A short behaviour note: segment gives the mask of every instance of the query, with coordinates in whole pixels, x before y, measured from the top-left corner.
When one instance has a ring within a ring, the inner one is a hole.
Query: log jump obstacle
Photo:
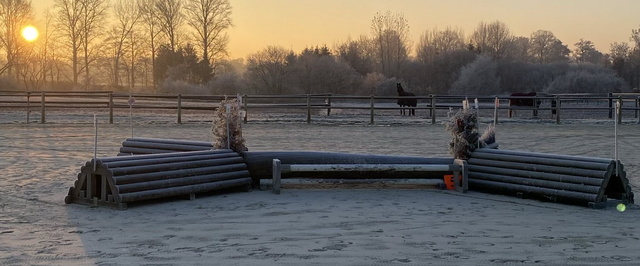
[[[456,182],[458,190],[464,192],[468,189],[494,193],[537,197],[582,204],[596,209],[619,203],[632,204],[635,199],[621,161],[611,159],[483,148],[474,151],[467,162],[446,158],[433,158],[306,151],[245,151],[238,154],[229,150],[213,150],[210,142],[141,138],[128,138],[123,143],[117,157],[97,158],[97,170],[93,172],[93,160],[85,164],[65,201],[93,205],[104,205],[126,208],[126,203],[140,200],[178,195],[185,195],[236,186],[250,189],[250,184],[259,188],[261,179],[273,179],[274,189],[279,188],[281,179],[300,178],[367,181],[373,179],[442,179],[443,175],[454,173],[463,177]],[[204,160],[198,156],[223,156]],[[220,163],[233,157],[234,163]],[[201,166],[208,163],[213,165]]]
[[[272,159],[280,159],[283,164],[364,164],[370,165],[381,164],[392,164],[396,165],[415,164],[432,165],[436,164],[445,165],[450,165],[454,163],[453,158],[430,158],[410,156],[396,156],[327,152],[305,151],[246,151],[241,153],[250,173],[254,187],[260,187],[260,179],[272,179]],[[213,149],[210,142],[192,141],[152,138],[127,138],[122,144],[118,156],[124,156],[192,151]],[[440,171],[423,172],[409,171],[350,171],[328,172],[296,172],[295,177],[330,179],[356,179],[371,178],[375,179],[400,178],[442,179],[444,174],[449,174],[453,171]],[[283,178],[293,177],[293,172],[283,172]]]
[[[495,191],[505,194],[514,194],[520,196],[533,195],[555,200],[560,199],[588,205],[593,208],[603,208],[609,205],[621,203],[628,204],[633,202],[633,194],[621,162],[611,159],[541,153],[507,150],[479,149],[472,153],[468,161],[469,185],[471,190]]]
[[[127,203],[145,200],[185,195],[194,200],[196,193],[235,188],[241,188],[247,191],[251,190],[251,177],[241,156],[231,150],[217,150],[166,153],[147,155],[98,158],[95,162],[97,167],[94,171],[94,160],[89,161],[82,167],[74,186],[70,188],[65,200],[67,204],[76,203],[94,206],[105,206],[126,209]]]
[[[440,172],[452,172],[454,177],[454,186],[456,191],[466,193],[468,189],[467,174],[467,163],[463,160],[454,160],[454,164],[284,164],[278,159],[273,159],[272,175],[273,181],[273,192],[280,195],[281,185],[281,179],[282,173],[311,172],[331,173],[342,172],[382,172],[386,173],[393,172],[415,172],[419,173]]]

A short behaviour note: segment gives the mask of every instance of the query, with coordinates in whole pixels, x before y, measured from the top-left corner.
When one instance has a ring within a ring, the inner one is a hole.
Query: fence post
[[[41,123],[45,123],[46,119],[45,110],[45,92],[42,92],[41,95]]]
[[[609,119],[613,118],[612,115],[613,102],[612,99],[613,96],[612,93],[608,93],[608,105],[609,109],[608,116]]]
[[[375,103],[374,96],[375,98],[374,94],[371,94],[370,103],[370,124],[374,125],[374,101]]]
[[[330,116],[331,108],[331,100],[332,94],[329,94],[325,101],[325,102],[328,106],[327,111],[327,116]]]
[[[244,103],[243,101],[244,107],[244,122],[246,125],[248,118],[247,116],[248,112],[248,108],[247,104],[248,100],[248,95],[244,95]]]
[[[621,94],[618,98],[618,103],[619,109],[618,107],[616,111],[617,113],[617,122],[618,124],[622,124],[622,113],[623,104],[622,97]]]
[[[177,97],[177,123],[180,124],[181,124],[181,94],[178,94]]]
[[[113,94],[111,93],[109,93],[109,123],[112,124],[113,124]]]
[[[27,93],[27,124],[31,123],[30,122],[29,119],[30,121],[30,94],[32,93],[28,92]]]
[[[311,94],[307,94],[307,124],[310,124],[311,118],[311,106],[310,99],[311,101],[310,95]]]
[[[431,99],[431,123],[434,124],[436,123],[436,96],[432,94],[430,95]]]
[[[560,96],[556,96],[556,124],[560,124],[560,111],[561,105]]]

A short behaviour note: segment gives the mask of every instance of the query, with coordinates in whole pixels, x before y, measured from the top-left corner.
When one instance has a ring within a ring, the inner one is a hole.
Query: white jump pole
[[[620,110],[620,101],[617,101],[616,103],[616,107],[614,125],[614,157],[616,164],[616,173],[618,176],[619,172],[618,154],[617,139],[618,117]]]

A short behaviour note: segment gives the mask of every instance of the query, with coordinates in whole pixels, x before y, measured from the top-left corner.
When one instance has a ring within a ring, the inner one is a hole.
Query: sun
[[[31,42],[37,39],[38,37],[38,31],[35,27],[31,26],[27,26],[22,29],[22,35],[24,39],[30,42]]]

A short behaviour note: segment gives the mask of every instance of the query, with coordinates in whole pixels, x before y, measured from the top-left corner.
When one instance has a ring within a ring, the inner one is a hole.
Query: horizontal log
[[[148,142],[153,143],[158,143],[177,144],[182,145],[197,146],[201,146],[212,147],[212,146],[211,142],[197,141],[180,140],[172,139],[147,138],[134,137],[132,138],[128,138],[124,141]]]
[[[291,165],[282,165],[282,172],[313,172],[317,171],[332,172],[346,172],[350,171],[355,172],[365,172],[369,171],[378,172],[385,171],[390,172],[399,171],[397,172],[408,171],[413,172],[417,171],[428,172],[438,171],[443,172],[460,171],[461,167],[458,165],[441,165],[435,164],[431,165],[421,164],[295,164]]]
[[[223,181],[242,178],[249,178],[249,173],[246,169],[241,171],[218,173],[185,177],[168,179],[143,182],[119,185],[116,185],[119,193],[127,193],[141,191],[151,190],[183,186]]]
[[[200,184],[185,186],[169,188],[150,190],[128,193],[119,193],[120,201],[124,203],[152,199],[176,196],[181,195],[187,195],[193,193],[199,193],[230,188],[237,187],[248,186],[251,182],[251,178],[243,178],[239,179],[235,179],[217,182]]]
[[[515,155],[501,154],[497,154],[486,152],[473,152],[470,157],[473,158],[485,159],[512,162],[525,163],[546,165],[555,166],[578,168],[605,171],[609,168],[611,164],[579,161],[568,160],[537,157],[519,156]]]
[[[184,152],[162,153],[158,154],[149,154],[130,156],[124,156],[126,157],[121,156],[105,157],[98,158],[99,162],[104,163],[120,161],[143,160],[155,158],[162,158],[179,157],[197,155],[215,154],[222,153],[229,153],[234,151],[227,149],[217,149],[215,150],[198,151]]]
[[[468,166],[469,172],[495,174],[508,176],[521,177],[532,179],[537,179],[544,180],[567,183],[581,184],[598,186],[602,185],[604,179],[600,178],[593,178],[561,174],[554,173],[550,173],[535,171],[531,171],[512,169],[503,168],[488,166],[481,166],[469,164]]]
[[[158,180],[162,180],[174,178],[185,177],[199,175],[221,173],[226,172],[246,170],[247,168],[244,163],[239,163],[237,164],[232,164],[216,166],[173,170],[158,172],[135,174],[119,176],[113,176],[114,180],[117,185],[151,181]]]
[[[580,161],[599,163],[608,164],[613,162],[615,160],[611,159],[593,157],[575,156],[569,155],[565,155],[544,153],[532,152],[521,151],[509,150],[483,149],[478,149],[473,152],[483,152],[497,154],[502,154],[522,156],[536,157],[567,160]]]
[[[600,193],[601,186],[594,186],[578,184],[566,183],[545,180],[533,179],[517,177],[495,174],[476,172],[469,172],[469,179],[476,179],[516,184],[531,186],[565,190],[596,194]]]
[[[212,154],[196,155],[176,157],[160,158],[156,158],[140,160],[121,161],[113,162],[106,163],[102,164],[110,169],[114,169],[122,167],[152,165],[164,164],[168,163],[183,162],[201,160],[212,160],[225,158],[238,157],[238,154],[232,152],[230,153],[222,153]]]
[[[523,185],[504,183],[484,180],[474,179],[469,179],[470,188],[483,188],[495,190],[499,190],[502,192],[508,191],[528,193],[532,194],[541,195],[561,197],[565,198],[585,201],[590,202],[596,202],[598,194],[592,194],[580,192],[568,191],[547,188],[535,187]]]
[[[212,166],[232,164],[242,163],[243,161],[241,157],[234,157],[232,158],[225,158],[213,160],[203,160],[184,162],[170,163],[158,165],[154,165],[134,166],[111,169],[110,170],[114,176],[118,176],[136,174],[142,173],[159,172],[163,171],[174,170]]]
[[[123,147],[144,148],[155,149],[167,150],[179,152],[184,151],[194,151],[211,150],[213,146],[196,146],[179,144],[163,143],[142,142],[132,141],[124,141],[122,144]]]
[[[158,149],[143,148],[129,147],[121,147],[119,150],[120,153],[130,153],[134,155],[143,154],[151,154],[166,153],[170,153],[174,152],[170,150]]]
[[[490,160],[474,158],[470,158],[468,161],[468,165],[478,165],[509,169],[516,169],[528,171],[542,172],[559,174],[577,176],[596,178],[603,179],[613,170],[614,166],[610,165],[606,171],[583,169],[567,167],[553,166],[538,164],[521,163],[502,161]]]

